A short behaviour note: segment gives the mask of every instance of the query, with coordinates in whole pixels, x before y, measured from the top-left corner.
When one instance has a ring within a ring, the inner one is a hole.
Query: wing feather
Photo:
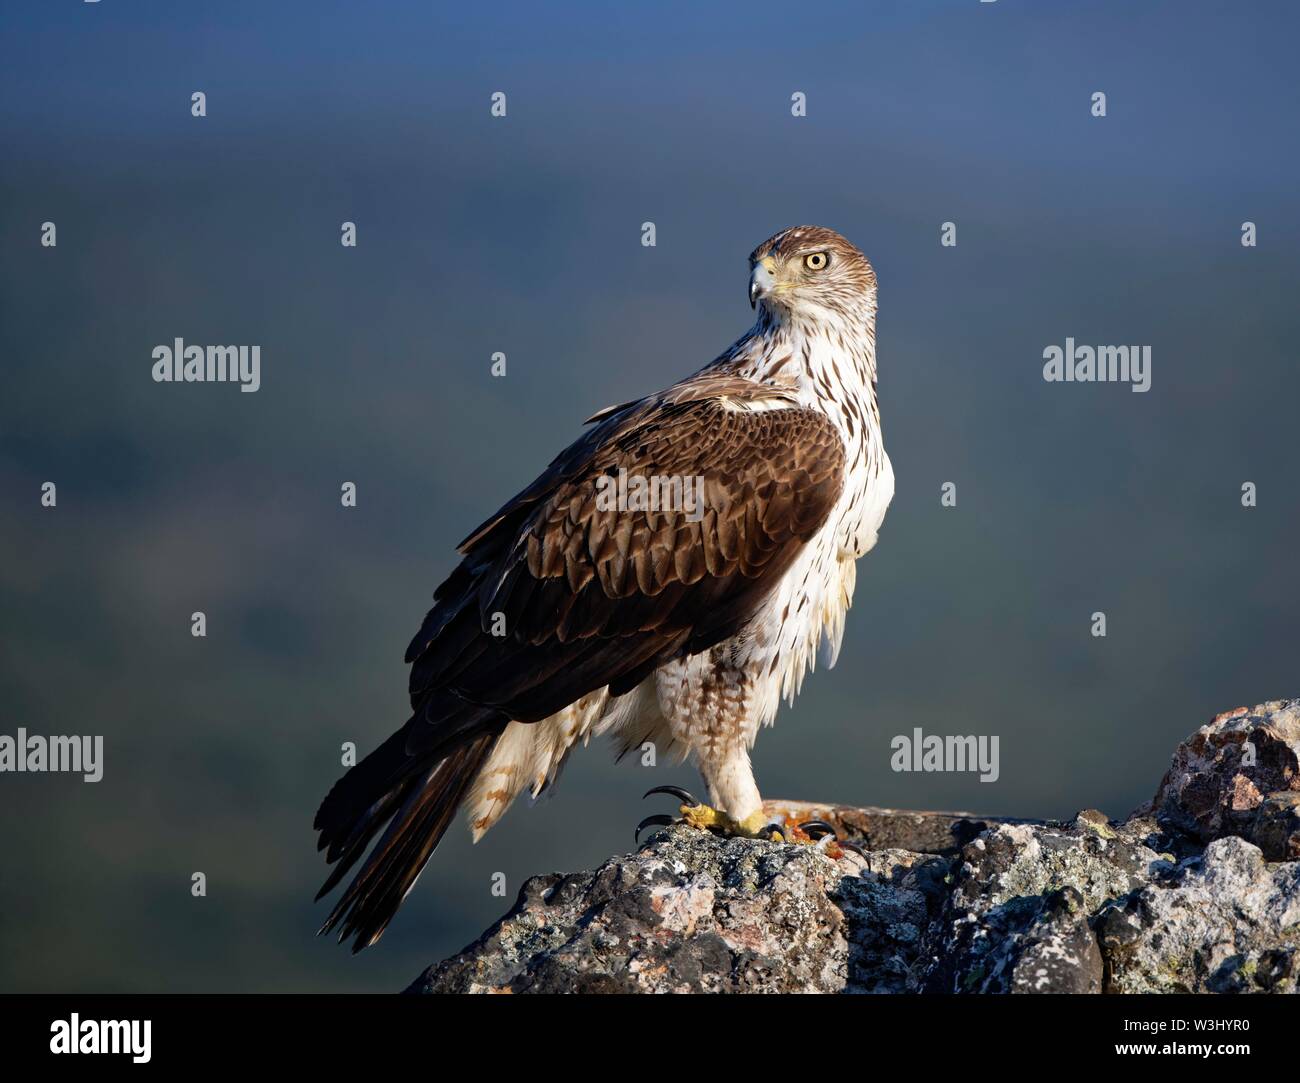
[[[649,400],[621,406],[560,455],[541,476],[464,541],[462,563],[435,594],[435,604],[410,646],[412,703],[446,692],[522,721],[540,720],[600,687],[621,693],[672,657],[708,648],[740,627],[828,517],[843,488],[844,446],[831,420],[792,401],[786,409],[743,410],[746,397],[772,399],[772,388],[735,378],[698,377]],[[702,479],[699,515],[686,508],[621,508],[596,498],[602,486],[618,478]],[[496,616],[504,616],[505,635],[492,635]]]

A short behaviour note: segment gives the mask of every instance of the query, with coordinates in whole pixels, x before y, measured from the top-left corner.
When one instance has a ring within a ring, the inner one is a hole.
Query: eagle
[[[894,490],[893,470],[883,445],[876,376],[877,275],[860,250],[831,228],[799,225],[774,234],[749,255],[748,299],[757,316],[752,327],[717,358],[665,390],[596,412],[584,433],[459,545],[460,562],[433,595],[433,604],[407,650],[411,715],[403,726],[336,782],[321,804],[313,824],[332,870],[316,899],[331,892],[364,855],[364,862],[322,926],[360,950],[378,941],[462,805],[476,843],[526,788],[535,798],[553,784],[574,746],[610,734],[620,755],[651,741],[662,755],[694,758],[709,794],[708,805],[673,787],[656,788],[680,796],[684,821],[717,832],[761,838],[768,827],[749,754],[760,728],[772,724],[782,699],[791,703],[820,652],[834,666],[855,584],[855,561],[872,549]]]

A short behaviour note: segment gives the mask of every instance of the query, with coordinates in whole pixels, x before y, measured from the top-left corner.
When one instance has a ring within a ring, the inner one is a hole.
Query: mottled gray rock
[[[844,989],[852,953],[869,954],[887,967],[895,947],[917,939],[908,921],[925,920],[921,893],[858,877],[864,862],[851,852],[837,861],[811,847],[719,838],[681,825],[658,832],[639,853],[611,859],[593,872],[535,878],[526,883],[512,912],[466,951],[426,973],[411,990],[430,992],[795,992]],[[853,916],[866,911],[879,916],[880,929],[870,945],[850,946]],[[840,905],[841,883],[852,880]]]
[[[927,965],[917,976],[919,988],[932,992],[1101,992],[1104,964],[1088,918],[1101,906],[1140,887],[1162,859],[1145,844],[1143,825],[1114,827],[1099,813],[1089,809],[1067,825],[1001,825],[990,828],[966,845],[954,863],[951,888],[943,914],[926,946]]]
[[[1222,714],[1180,746],[1153,802],[1119,824],[1090,809],[1065,822],[1022,821],[966,815],[770,801],[766,811],[791,823],[823,818],[867,851],[722,838],[678,825],[655,833],[637,853],[613,858],[592,872],[536,877],[526,883],[514,908],[476,943],[420,976],[411,992],[1088,992],[1295,992],[1300,974],[1300,702],[1293,699]]]
[[[1266,863],[1259,849],[1235,836],[1213,841],[1200,856],[1185,860],[1127,898],[1105,908],[1095,924],[1108,967],[1108,992],[1295,992],[1300,960],[1300,862]]]

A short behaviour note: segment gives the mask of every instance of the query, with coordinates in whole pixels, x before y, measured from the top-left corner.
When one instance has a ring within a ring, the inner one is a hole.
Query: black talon
[[[838,842],[838,837],[835,828],[824,820],[813,819],[798,824],[798,828],[815,840],[827,835],[831,835],[832,839]]]
[[[639,843],[639,836],[641,831],[646,828],[652,826],[668,826],[674,823],[674,819],[670,815],[664,814],[655,814],[644,819],[636,826],[634,837],[634,842]]]
[[[764,825],[760,830],[759,837],[769,841],[776,841],[770,838],[773,832],[777,833],[780,837],[781,841],[785,842],[789,841],[783,821],[773,820]]]
[[[643,800],[655,794],[664,793],[674,796],[690,807],[699,807],[700,803],[692,794],[680,787],[669,785],[665,785],[652,788],[643,795]]]
[[[867,853],[858,844],[837,839],[836,843],[841,849],[850,850],[856,853],[865,860],[867,859]]]

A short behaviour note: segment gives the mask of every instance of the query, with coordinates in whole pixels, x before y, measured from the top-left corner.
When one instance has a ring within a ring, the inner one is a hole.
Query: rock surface
[[[594,871],[531,878],[511,911],[472,946],[421,975],[410,992],[1297,992],[1300,971],[1300,702],[1292,699],[1224,713],[1180,745],[1152,803],[1118,824],[1091,809],[1066,822],[1034,822],[941,813],[770,802],[769,811],[795,822],[821,817],[866,851],[716,837],[680,825],[657,831],[637,853],[613,858]]]
[[[1285,700],[1222,713],[1180,745],[1153,801],[1154,810],[1162,824],[1206,842],[1233,834],[1257,844],[1270,860],[1293,860],[1300,856],[1300,737],[1300,700]]]

